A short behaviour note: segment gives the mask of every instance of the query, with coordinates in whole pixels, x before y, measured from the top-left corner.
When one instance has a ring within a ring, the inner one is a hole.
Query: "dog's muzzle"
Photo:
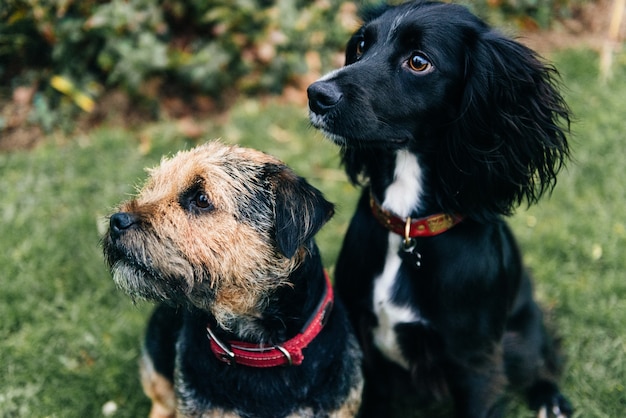
[[[337,104],[343,99],[343,94],[339,89],[335,83],[322,80],[312,83],[307,89],[307,93],[309,101],[309,107],[311,111],[318,115],[325,115],[337,106]]]

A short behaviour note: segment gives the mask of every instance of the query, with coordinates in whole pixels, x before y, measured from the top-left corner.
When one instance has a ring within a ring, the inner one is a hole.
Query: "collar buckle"
[[[281,352],[285,357],[287,361],[287,366],[291,366],[293,365],[293,361],[291,355],[288,350],[283,347],[279,345],[275,345],[274,348]]]
[[[411,237],[411,221],[412,221],[411,217],[407,217],[406,220],[404,232],[404,241],[402,245],[402,250],[406,252],[412,252],[416,245],[416,243],[415,239]]]
[[[220,340],[213,332],[208,325],[206,328],[209,340],[214,342],[222,351],[219,355],[220,360],[221,360],[231,366],[235,361],[235,353],[230,349],[229,345]]]

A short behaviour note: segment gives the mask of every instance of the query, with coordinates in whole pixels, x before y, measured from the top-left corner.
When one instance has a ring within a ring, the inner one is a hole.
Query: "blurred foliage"
[[[472,11],[488,20],[492,24],[496,26],[506,26],[513,25],[519,28],[528,29],[549,28],[555,20],[566,18],[571,18],[580,7],[586,3],[590,3],[590,0],[460,0],[459,3],[464,4],[469,7]]]
[[[84,96],[93,98],[106,88],[120,88],[135,96],[156,96],[164,90],[210,95],[216,98],[236,92],[240,93],[278,92],[297,77],[307,73],[311,66],[330,68],[331,53],[322,52],[341,50],[355,23],[350,24],[346,11],[357,9],[353,4],[330,0],[81,0],[3,0],[0,6],[0,82],[11,87],[37,84],[44,102],[38,106],[46,112],[65,101],[85,110],[91,108]],[[66,89],[60,89],[50,80],[55,80]],[[306,61],[306,51],[312,51],[313,55]]]
[[[234,94],[277,93],[290,83],[303,90],[302,76],[323,72],[338,65],[337,58],[349,35],[357,27],[356,2],[336,0],[10,0],[0,2],[0,84],[10,87],[35,86],[30,121],[48,130],[58,126],[61,118],[69,119],[81,109],[88,112],[94,108],[96,98],[107,89],[120,88],[136,98],[155,100],[165,91],[171,94],[203,94],[217,99],[233,97]],[[522,25],[548,26],[552,18],[560,16],[584,0],[478,0],[464,2],[474,11],[497,25],[512,18]],[[379,3],[379,0],[360,0],[359,4]]]

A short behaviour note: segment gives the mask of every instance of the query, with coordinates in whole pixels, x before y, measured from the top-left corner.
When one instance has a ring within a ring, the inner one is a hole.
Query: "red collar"
[[[230,341],[226,343],[218,339],[208,325],[207,330],[211,350],[219,360],[229,364],[234,363],[251,367],[264,368],[287,365],[300,365],[304,358],[302,351],[319,333],[326,323],[332,310],[334,298],[332,286],[328,275],[325,271],[326,287],[324,295],[314,314],[297,335],[280,345],[269,346],[239,341]]]
[[[417,219],[413,219],[410,217],[402,218],[391,212],[385,209],[379,204],[374,196],[370,192],[370,204],[373,215],[384,227],[397,234],[402,236],[407,240],[410,238],[435,236],[447,231],[459,223],[464,219],[463,216],[440,213]]]

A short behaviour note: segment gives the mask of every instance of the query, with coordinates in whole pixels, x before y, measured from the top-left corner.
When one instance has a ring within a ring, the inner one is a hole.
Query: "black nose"
[[[327,113],[341,101],[343,95],[334,82],[322,81],[317,81],[310,85],[307,90],[309,101],[309,108],[317,114],[323,115]]]
[[[129,213],[125,212],[118,212],[110,217],[110,230],[111,234],[115,237],[119,237],[123,233],[134,225],[135,225],[137,220],[135,216]]]

